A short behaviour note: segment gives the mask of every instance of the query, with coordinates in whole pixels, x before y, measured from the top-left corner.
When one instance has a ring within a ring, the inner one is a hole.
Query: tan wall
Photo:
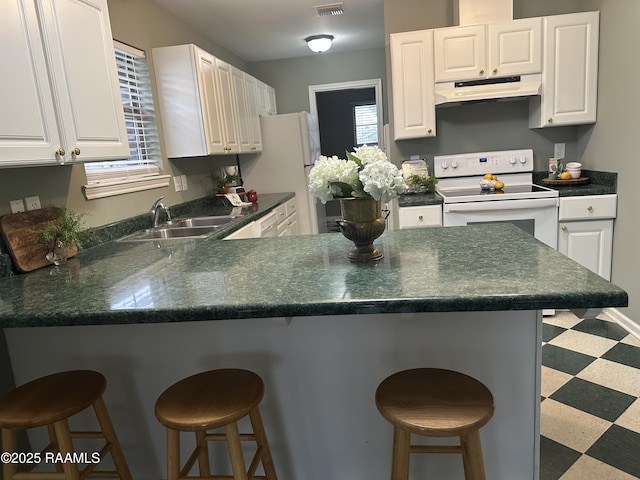
[[[636,0],[595,0],[590,7],[601,12],[600,27],[599,81],[598,102],[598,120],[596,124],[582,129],[579,141],[579,147],[583,164],[589,168],[618,172],[618,214],[614,228],[614,249],[612,281],[629,292],[630,307],[622,310],[625,315],[640,324],[640,260],[637,244],[640,233],[638,183],[638,141],[640,98],[635,92],[640,81],[640,65],[638,61],[637,46],[640,42],[640,32],[637,27],[637,22],[640,17],[640,3]]]

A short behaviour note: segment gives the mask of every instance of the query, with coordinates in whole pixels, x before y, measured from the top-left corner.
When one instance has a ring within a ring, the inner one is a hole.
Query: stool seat
[[[376,404],[381,414],[391,423],[419,435],[435,437],[445,437],[458,436],[481,428],[491,419],[494,410],[493,397],[488,388],[477,380],[467,375],[448,370],[423,368],[404,371],[391,375],[380,384],[376,393]]]
[[[58,373],[36,379],[20,386],[11,391],[0,399],[0,428],[21,429],[32,428],[47,425],[69,417],[89,407],[104,393],[106,386],[106,378],[98,372],[86,370],[78,370]]]
[[[17,452],[17,431],[47,426],[50,442],[40,453],[41,458],[45,458],[45,452],[60,454],[62,459],[74,454],[73,438],[98,439],[103,440],[103,447],[98,451],[100,461],[110,453],[115,470],[96,470],[96,464],[88,464],[80,471],[76,462],[59,462],[55,464],[55,472],[47,471],[38,471],[38,463],[22,466],[8,462],[2,465],[3,479],[37,480],[41,479],[54,480],[79,480],[91,476],[115,477],[125,480],[131,480],[131,475],[102,397],[106,387],[106,378],[98,372],[87,370],[76,370],[57,373],[39,378],[22,385],[9,392],[0,399],[0,427],[3,452]],[[99,431],[70,431],[68,418],[90,407],[93,409],[95,416],[100,427]]]
[[[155,407],[155,414],[159,422],[166,427],[167,439],[167,480],[179,480],[191,478],[215,479],[230,478],[238,480],[249,480],[260,478],[268,480],[278,480],[259,409],[259,405],[264,395],[264,384],[260,376],[250,371],[241,369],[219,369],[200,373],[181,380],[167,388],[158,398]],[[223,441],[227,443],[233,476],[211,475],[208,445],[209,441]],[[180,458],[180,432],[195,432],[196,447],[183,466]],[[255,441],[256,450],[248,469],[245,464],[242,445],[243,441]],[[237,422],[247,416],[249,417],[253,433],[240,433]],[[197,461],[199,476],[191,476],[190,473]],[[265,476],[256,476],[256,469],[262,464]],[[208,432],[223,427],[223,433]]]
[[[409,461],[410,453],[458,453],[462,455],[466,480],[485,480],[485,475],[479,431],[492,418],[494,411],[493,396],[487,387],[472,377],[455,371],[431,368],[418,368],[395,373],[383,380],[376,390],[375,399],[377,407],[382,416],[394,426],[392,473],[392,480],[406,480],[409,476]],[[460,445],[411,445],[411,434],[429,437],[459,437]]]
[[[259,405],[264,393],[264,385],[261,378],[256,374],[250,371],[238,369],[221,369],[209,371],[194,375],[179,381],[164,391],[157,400],[155,408],[156,417],[164,426],[183,431],[194,431],[214,429],[236,421],[248,415],[250,411]]]

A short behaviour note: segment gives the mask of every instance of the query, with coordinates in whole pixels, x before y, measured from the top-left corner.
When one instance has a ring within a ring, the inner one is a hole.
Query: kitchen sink
[[[176,239],[203,238],[213,233],[218,228],[214,226],[204,227],[166,227],[142,230],[121,238],[117,241],[124,242],[130,242],[151,240]]]
[[[171,224],[171,227],[218,227],[231,222],[241,217],[241,215],[225,215],[221,216],[205,216],[181,219],[174,220]]]
[[[121,238],[117,241],[124,242],[131,242],[155,240],[203,238],[208,236],[222,226],[242,217],[242,215],[223,215],[221,216],[206,216],[178,219],[170,223],[164,224],[158,227],[139,231]]]

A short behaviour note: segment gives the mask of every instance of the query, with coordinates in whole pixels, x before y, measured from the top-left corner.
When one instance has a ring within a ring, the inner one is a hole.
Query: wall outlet
[[[173,180],[176,193],[177,192],[179,192],[183,190],[183,186],[181,176],[173,176]]]
[[[187,179],[186,175],[182,174],[184,175],[181,175],[181,178],[182,188],[185,192],[186,191],[188,190],[188,186]]]
[[[554,144],[554,153],[553,157],[555,158],[564,159],[565,157],[565,143],[558,143]]]
[[[39,196],[33,196],[31,197],[27,197],[23,200],[25,200],[26,208],[28,210],[33,210],[40,209],[41,207]]]
[[[19,200],[14,200],[10,201],[10,205],[11,211],[13,213],[25,212],[25,207],[24,203],[22,199],[17,199]]]

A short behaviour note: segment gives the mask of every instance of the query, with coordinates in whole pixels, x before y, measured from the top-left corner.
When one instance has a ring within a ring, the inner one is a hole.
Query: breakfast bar
[[[410,367],[437,367],[460,371],[481,380],[495,396],[495,415],[481,432],[487,478],[498,480],[538,479],[539,460],[539,417],[542,308],[578,309],[626,306],[627,293],[512,225],[481,225],[464,227],[387,231],[375,242],[385,256],[372,264],[351,264],[346,257],[352,243],[339,234],[221,241],[215,238],[124,243],[112,241],[83,251],[65,264],[0,280],[0,327],[4,328],[16,384],[59,370],[86,368],[101,371],[109,382],[104,396],[134,479],[152,479],[165,477],[165,436],[152,411],[156,398],[170,384],[193,373],[215,368],[239,367],[255,371],[264,379],[266,391],[261,410],[279,478],[297,480],[351,479],[387,479],[390,473],[392,428],[378,413],[373,399],[376,387],[389,374]],[[463,478],[461,460],[455,456],[431,455],[412,458],[412,478]],[[29,437],[34,450],[44,439],[35,430]]]

